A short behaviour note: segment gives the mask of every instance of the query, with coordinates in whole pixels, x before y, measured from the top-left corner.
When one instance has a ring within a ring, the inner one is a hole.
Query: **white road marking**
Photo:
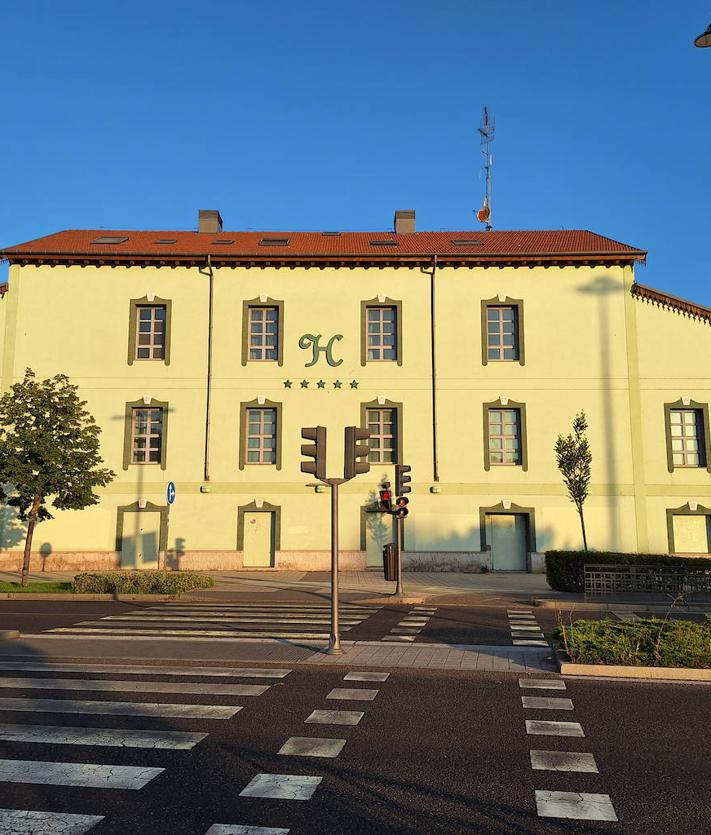
[[[574,709],[572,700],[568,698],[554,697],[549,697],[521,695],[522,707],[529,709],[540,709],[563,710],[571,711]]]
[[[216,623],[220,625],[226,623],[263,624],[263,623],[321,625],[330,623],[330,616],[296,617],[287,617],[283,616],[269,617],[256,616],[252,617],[241,617],[229,615],[215,615],[211,616],[202,614],[197,616],[178,614],[158,614],[138,615],[133,614],[106,616],[97,620],[80,622],[80,625],[93,625],[108,622],[178,623]],[[344,624],[355,625],[361,623],[363,619],[339,615],[339,621]]]
[[[207,831],[204,835],[288,835],[290,829],[246,825],[214,824]]]
[[[511,631],[511,637],[514,638],[539,639],[544,639],[545,637],[542,632],[530,632]]]
[[[513,615],[522,614],[533,614],[533,610],[529,608],[519,608],[515,609],[507,609],[507,615],[515,614]]]
[[[248,631],[238,633],[234,630],[177,630],[157,628],[152,630],[135,629],[103,628],[62,627],[52,629],[45,633],[41,633],[43,638],[49,633],[67,635],[87,635],[143,636],[202,637],[234,637],[238,636],[242,639],[253,637],[293,638],[298,639],[325,639],[329,637],[329,633],[304,632]],[[348,627],[340,629],[343,632],[348,631]]]
[[[75,763],[48,762],[28,760],[0,759],[0,782],[4,782],[43,785],[57,785],[82,787],[139,790],[166,769],[161,768]]]
[[[533,640],[517,639],[513,639],[512,642],[514,646],[539,646],[548,647],[547,641],[543,640]]]
[[[520,624],[511,625],[511,629],[514,629],[518,631],[531,632],[539,632],[542,630],[538,624],[534,625]]]
[[[390,630],[391,633],[397,635],[417,635],[422,631],[421,628],[396,626]]]
[[[195,695],[205,695],[206,687],[205,683],[189,683],[181,681],[169,682],[62,679],[38,678],[0,678],[0,688],[25,689],[82,690],[104,693],[126,692],[131,693],[175,693]],[[270,689],[271,685],[233,684],[210,684],[209,689],[210,695],[237,696],[258,696]]]
[[[0,809],[0,832],[10,835],[83,835],[105,818],[103,816],[70,814],[64,813],[9,809]]]
[[[532,735],[558,736],[581,737],[585,736],[581,725],[577,722],[534,720],[525,720],[527,734]]]
[[[291,800],[309,800],[321,781],[322,777],[276,774],[266,774],[262,773],[255,776],[252,780],[239,794],[239,796]]]
[[[387,635],[380,639],[381,641],[402,642],[414,642],[416,635]]]
[[[408,617],[398,622],[402,625],[415,625],[426,624],[430,618],[421,617],[423,618]]]
[[[617,817],[609,795],[605,794],[598,794],[554,791],[535,791],[535,797],[538,815],[542,817],[550,817],[585,820],[618,821]]]
[[[190,749],[207,737],[207,733],[113,729],[56,726],[0,724],[0,741],[10,741],[26,743],[47,744],[86,745],[111,747],[186,750]]]
[[[286,755],[316,757],[332,758],[336,758],[346,744],[346,739],[299,737],[290,737],[277,753],[281,755]]]
[[[61,672],[122,674],[133,675],[153,675],[209,677],[284,678],[293,671],[289,669],[251,668],[197,667],[186,666],[182,667],[145,666],[139,666],[120,664],[89,664],[51,663],[1,661],[0,670],[17,670],[37,672]]]
[[[522,688],[561,690],[566,690],[566,685],[564,681],[557,679],[525,679],[521,678],[518,685]]]
[[[372,672],[364,671],[360,672],[356,671],[352,671],[344,676],[344,680],[349,681],[385,682],[389,678],[390,674],[389,672]]]
[[[364,713],[360,711],[332,710],[314,710],[305,721],[305,723],[345,725],[357,725],[364,715]]]
[[[99,714],[121,716],[135,716],[206,719],[229,719],[243,708],[239,706],[142,703],[54,699],[0,698],[0,710],[7,711],[61,713]]]
[[[559,751],[530,750],[531,765],[534,770],[545,770],[575,772],[599,773],[593,754],[587,753]]]
[[[374,700],[380,690],[372,689],[334,688],[326,697],[327,699],[342,700],[369,701]]]

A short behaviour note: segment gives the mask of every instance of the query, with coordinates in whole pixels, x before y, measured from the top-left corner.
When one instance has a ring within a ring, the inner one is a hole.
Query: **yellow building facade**
[[[371,429],[371,470],[341,487],[341,563],[344,568],[382,567],[381,547],[393,538],[391,517],[373,511],[379,484],[392,479],[395,462],[411,465],[413,486],[405,529],[404,567],[423,570],[540,570],[548,548],[581,548],[580,524],[555,464],[555,437],[569,432],[576,412],[585,411],[593,457],[591,491],[584,509],[592,549],[708,554],[711,507],[708,403],[711,399],[711,311],[635,283],[634,270],[645,252],[589,232],[415,232],[414,212],[397,213],[394,233],[224,233],[218,212],[201,212],[197,232],[67,231],[5,249],[11,273],[0,302],[2,392],[21,379],[27,366],[43,377],[65,372],[76,385],[100,425],[103,460],[118,474],[94,508],[60,513],[37,528],[32,566],[58,570],[165,566],[202,569],[270,568],[324,571],[329,565],[329,495],[300,472],[301,427],[322,425],[328,429],[328,476],[343,475],[343,427],[358,424]],[[0,568],[18,567],[25,530],[5,508],[0,521]],[[166,484],[174,481],[178,495],[168,514]]]

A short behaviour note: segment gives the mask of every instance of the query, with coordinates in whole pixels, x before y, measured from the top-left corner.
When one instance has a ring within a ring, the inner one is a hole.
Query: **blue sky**
[[[495,229],[585,227],[649,250],[649,265],[638,270],[638,280],[711,306],[708,254],[711,228],[711,51],[694,48],[693,40],[711,20],[709,2],[506,0],[351,2],[156,2],[42,2],[2,3],[2,129],[0,133],[0,247],[68,228],[193,229],[199,208],[220,208],[227,229],[389,229],[395,208],[416,208],[419,229],[478,229],[471,212],[481,203],[480,152],[476,129],[485,103],[496,117],[493,199]]]

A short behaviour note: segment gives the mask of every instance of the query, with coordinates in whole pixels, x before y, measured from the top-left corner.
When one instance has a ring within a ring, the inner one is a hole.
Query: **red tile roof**
[[[67,230],[0,250],[0,258],[14,262],[81,261],[127,262],[204,263],[208,253],[215,263],[307,261],[409,262],[430,260],[434,255],[446,262],[512,263],[563,262],[628,262],[645,259],[647,252],[586,230],[522,231],[442,231],[397,235],[391,232],[343,232],[337,235],[318,232],[223,232],[216,234],[170,231]],[[287,238],[287,246],[260,245],[261,240]],[[99,237],[127,238],[119,243],[93,243]],[[174,240],[175,243],[156,243],[160,240]],[[373,245],[373,241],[390,243]]]
[[[671,309],[690,317],[703,320],[707,322],[711,323],[711,309],[703,306],[641,284],[635,283],[632,287],[632,295],[649,302],[655,305]]]

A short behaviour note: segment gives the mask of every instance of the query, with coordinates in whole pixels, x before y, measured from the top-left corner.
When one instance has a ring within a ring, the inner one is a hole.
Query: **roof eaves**
[[[658,306],[674,310],[691,318],[698,319],[711,323],[711,308],[706,307],[690,301],[638,283],[634,283],[631,290],[633,296]]]

